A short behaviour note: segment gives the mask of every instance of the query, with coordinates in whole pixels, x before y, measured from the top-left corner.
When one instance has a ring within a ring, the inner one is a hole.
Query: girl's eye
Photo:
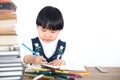
[[[45,29],[41,29],[42,32],[46,32],[46,30]]]
[[[55,33],[53,30],[52,33]]]
[[[51,33],[56,33],[56,31],[51,31]]]

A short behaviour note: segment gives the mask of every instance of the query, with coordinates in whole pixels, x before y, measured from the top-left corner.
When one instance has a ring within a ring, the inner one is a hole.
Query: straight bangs
[[[50,30],[62,30],[63,28],[63,24],[62,20],[58,19],[60,20],[53,21],[49,21],[47,24],[46,28]]]
[[[63,20],[60,19],[55,21],[49,20],[47,21],[43,20],[45,21],[40,20],[39,25],[43,27],[41,28],[52,30],[62,30],[64,25]]]

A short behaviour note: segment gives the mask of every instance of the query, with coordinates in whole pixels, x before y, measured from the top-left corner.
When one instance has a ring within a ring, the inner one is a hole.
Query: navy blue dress
[[[56,49],[53,55],[49,58],[47,58],[44,52],[44,50],[40,41],[38,37],[31,39],[32,41],[33,50],[37,53],[38,52],[40,56],[42,56],[47,60],[45,61],[50,62],[58,58],[58,56],[60,60],[61,59],[63,54],[64,54],[64,53],[66,46],[66,42],[61,41],[60,39],[58,40]],[[34,52],[33,55],[35,55]],[[37,47],[36,45],[37,43]]]

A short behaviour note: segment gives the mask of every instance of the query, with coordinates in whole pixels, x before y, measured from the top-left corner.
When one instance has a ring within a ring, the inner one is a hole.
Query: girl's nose
[[[45,36],[48,37],[50,37],[51,34],[48,32],[46,32]]]

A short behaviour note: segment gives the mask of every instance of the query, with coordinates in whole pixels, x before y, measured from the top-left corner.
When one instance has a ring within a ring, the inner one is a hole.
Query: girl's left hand
[[[56,66],[60,66],[65,65],[65,61],[60,59],[55,59],[57,60],[54,60],[48,63],[50,65]]]

